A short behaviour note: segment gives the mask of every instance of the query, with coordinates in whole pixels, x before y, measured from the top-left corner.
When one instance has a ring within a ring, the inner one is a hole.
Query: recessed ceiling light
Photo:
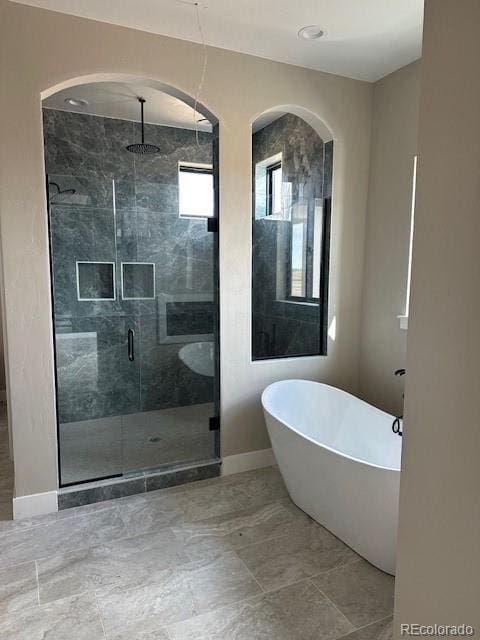
[[[85,99],[69,97],[64,100],[65,103],[71,106],[78,106],[76,107],[84,106],[88,105],[88,103]]]
[[[324,37],[326,34],[326,30],[317,25],[310,25],[302,28],[298,31],[298,36],[300,39],[313,40],[318,39]]]

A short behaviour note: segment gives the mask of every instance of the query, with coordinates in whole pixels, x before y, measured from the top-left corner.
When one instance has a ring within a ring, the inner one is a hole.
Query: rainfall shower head
[[[126,148],[127,151],[138,154],[154,154],[160,152],[160,148],[154,144],[145,143],[144,138],[144,107],[145,99],[140,97],[139,96],[138,100],[141,106],[141,142],[128,145]]]

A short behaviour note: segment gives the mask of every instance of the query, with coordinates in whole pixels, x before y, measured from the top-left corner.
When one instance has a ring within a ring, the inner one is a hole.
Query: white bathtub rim
[[[329,389],[333,389],[341,394],[354,398],[358,402],[373,408],[393,421],[395,417],[362,400],[356,396],[336,387],[323,383],[307,379],[295,378],[282,380],[272,383],[265,388],[262,394],[261,399],[263,410],[267,412],[276,420],[296,434],[315,445],[319,446],[332,453],[340,457],[348,459],[361,464],[381,470],[399,472],[401,471],[401,466],[393,467],[379,465],[351,455],[342,452],[316,440],[283,420],[280,416],[266,406],[266,401],[265,397],[271,388],[292,382],[305,382],[314,385],[318,385]]]

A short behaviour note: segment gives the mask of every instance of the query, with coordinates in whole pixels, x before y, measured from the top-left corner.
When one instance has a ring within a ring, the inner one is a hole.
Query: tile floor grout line
[[[269,589],[265,589],[264,593],[267,594],[271,594],[286,588],[289,587],[300,584],[304,582],[309,582],[311,581],[310,577],[304,577],[297,580],[295,580],[291,582],[285,583],[279,586],[274,587]]]
[[[107,640],[107,636],[102,616],[100,608],[96,594],[94,592],[93,596],[95,601],[95,605],[98,613],[100,622],[105,640]]]
[[[366,560],[361,557],[355,558],[344,563],[323,571],[316,573],[309,578],[312,579],[323,576],[337,570],[342,569],[351,565],[362,562],[366,562]]]
[[[40,591],[39,574],[37,561],[35,560],[34,562],[35,566],[36,576],[37,590],[37,594],[38,606],[40,606]]]
[[[21,611],[26,611],[42,609],[49,606],[66,601],[71,600],[85,596],[94,596],[95,592],[91,590],[87,590],[67,596],[64,596],[60,598],[42,603],[24,606],[20,609],[10,611],[6,611],[0,614],[0,621],[4,618],[11,616],[13,614],[17,614]]]
[[[287,585],[267,591],[262,590],[261,592],[238,600],[233,601],[227,604],[224,604],[218,607],[214,607],[206,611],[199,613],[197,613],[183,620],[179,621],[181,623],[189,621],[202,616],[221,611],[228,608],[232,606],[250,602],[256,599],[258,599],[287,587],[305,582],[309,579],[305,579],[305,578],[292,583],[290,583]],[[178,624],[177,622],[167,624],[168,627],[173,625]]]
[[[355,633],[362,630],[367,628],[373,625],[388,619],[392,617],[392,614],[391,614],[378,619],[377,619],[359,627],[355,627],[352,631],[348,632],[345,634],[336,638],[335,640],[341,640],[344,638],[348,637],[350,634]]]
[[[239,559],[242,564],[246,569],[248,573],[259,587],[261,591],[261,593],[265,593],[265,590],[259,581],[247,565],[239,555],[235,552],[234,552],[236,557]]]
[[[315,587],[320,594],[333,606],[336,610],[348,623],[348,624],[352,626],[352,630],[348,633],[350,633],[356,630],[356,626],[354,624],[346,615],[327,594],[318,587],[313,580],[310,579],[311,584]]]
[[[170,623],[163,627],[158,628],[161,629],[165,629],[168,633],[168,627],[181,623],[187,622],[194,619],[202,616],[220,612],[233,606],[245,603],[246,604],[260,598],[273,594],[286,588],[304,583],[311,582],[309,578],[303,578],[272,589],[264,590],[260,593],[243,598],[221,606],[212,608],[207,611],[195,614],[181,621]],[[357,630],[352,625],[353,629],[347,633],[351,633]],[[344,614],[340,612],[343,618],[345,618]],[[340,637],[335,639],[336,640],[340,640]]]

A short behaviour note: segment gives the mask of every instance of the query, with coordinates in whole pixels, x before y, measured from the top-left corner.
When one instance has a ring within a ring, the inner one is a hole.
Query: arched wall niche
[[[252,233],[251,237],[252,269],[252,337],[251,341],[252,361],[256,362],[284,358],[298,358],[328,355],[328,345],[336,338],[329,329],[328,304],[334,143],[331,131],[317,115],[300,106],[285,105],[262,112],[252,123]]]

